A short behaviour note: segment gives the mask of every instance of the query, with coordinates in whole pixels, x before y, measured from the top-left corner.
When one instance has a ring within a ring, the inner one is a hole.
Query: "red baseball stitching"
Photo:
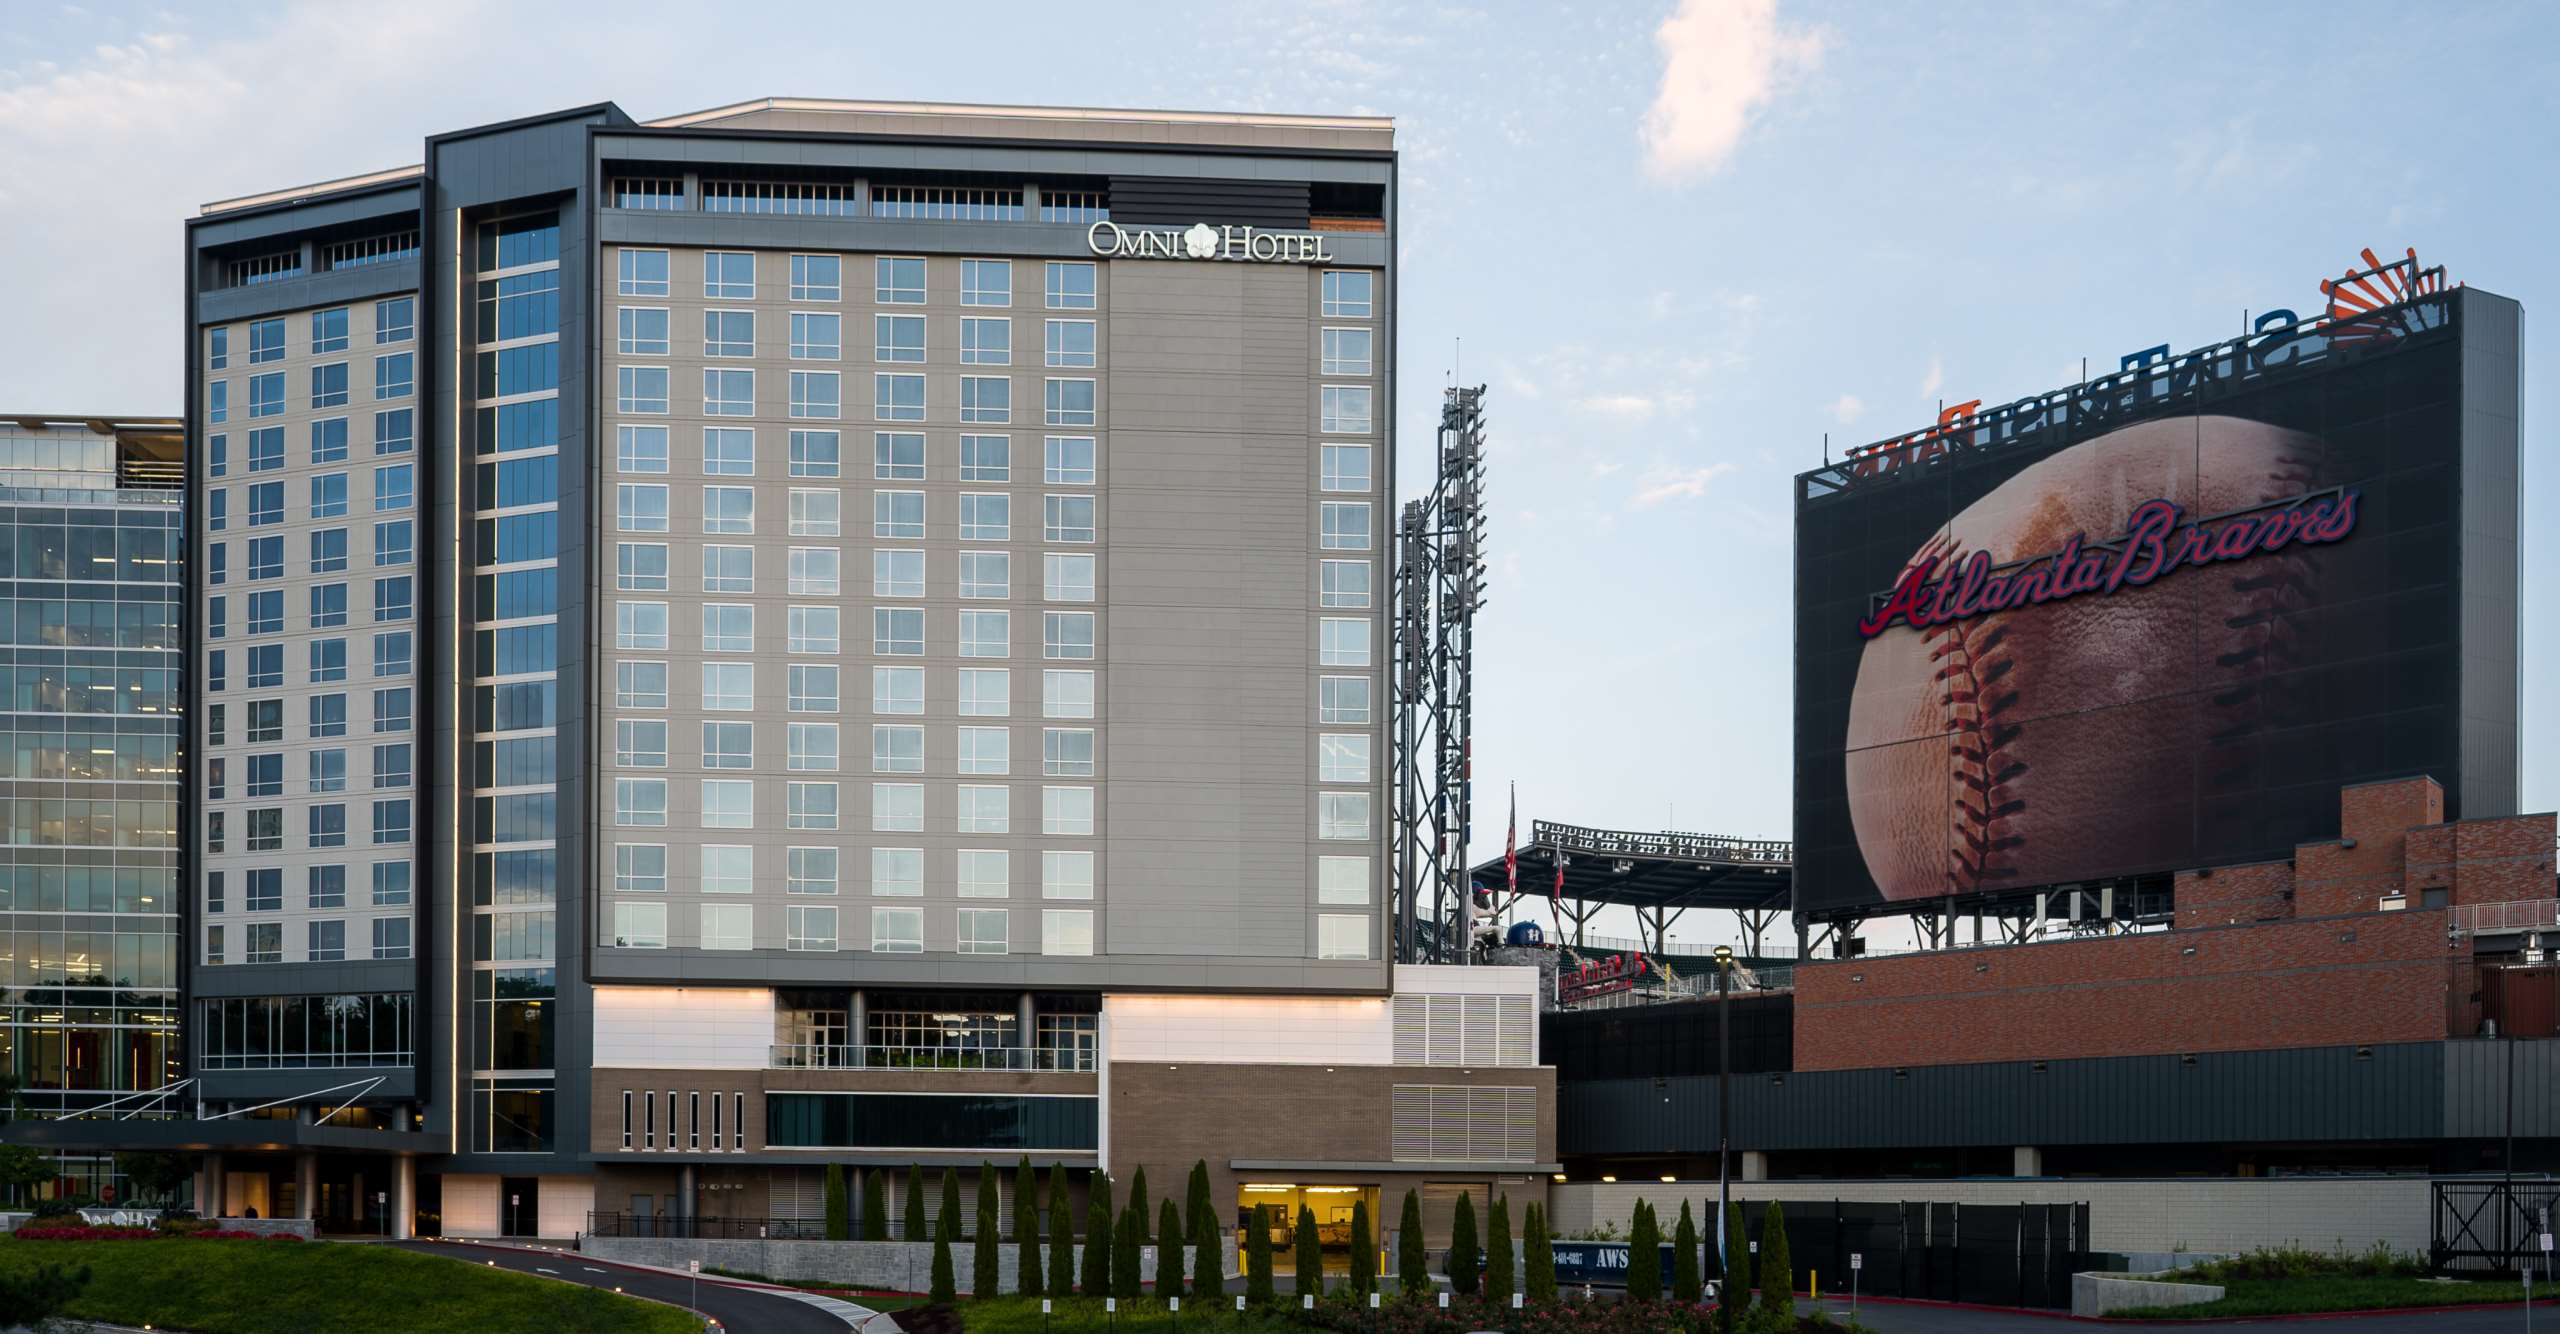
[[[2005,615],[1996,613],[1926,629],[1942,709],[1952,728],[1948,735],[1950,778],[1957,789],[1952,796],[1949,860],[1943,874],[1950,892],[1967,892],[2010,869],[1992,864],[1994,855],[2024,845],[2024,836],[2008,832],[2010,818],[2024,809],[2027,801],[2007,786],[2028,768],[2004,749],[2021,729],[1996,721],[2018,697],[2014,691],[1999,694],[1999,685],[2015,665],[2009,657],[1995,653],[2006,640]],[[1922,558],[1954,554],[1953,540],[1942,535],[1921,552]]]
[[[2211,699],[2217,709],[2237,709],[2261,696],[2269,674],[2295,666],[2301,659],[2301,636],[2293,615],[2307,605],[2316,589],[2317,562],[2289,548],[2248,561],[2228,584],[2239,597],[2238,611],[2222,621],[2230,636],[2226,650],[2216,655],[2215,666],[2234,672],[2236,684]],[[2267,473],[2267,480],[2281,488],[2300,489],[2316,485],[2315,461],[2282,455],[2276,460],[2282,471]],[[2209,743],[2232,740],[2262,728],[2261,724],[2244,720],[2213,730],[2206,739]]]

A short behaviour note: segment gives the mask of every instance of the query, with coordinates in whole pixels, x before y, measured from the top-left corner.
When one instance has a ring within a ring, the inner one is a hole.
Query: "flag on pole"
[[[1517,896],[1519,891],[1518,868],[1516,781],[1510,788],[1510,809],[1506,839],[1506,903]]]

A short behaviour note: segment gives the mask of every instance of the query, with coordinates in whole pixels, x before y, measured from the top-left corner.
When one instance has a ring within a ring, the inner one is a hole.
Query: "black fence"
[[[2432,1219],[2429,1264],[2438,1273],[2516,1274],[2529,1266],[2545,1272],[2552,1259],[2542,1249],[2541,1237],[2552,1230],[2554,1215],[2560,1215],[2560,1182],[2542,1179],[2525,1181],[2436,1182],[2432,1188]]]
[[[827,1240],[824,1219],[811,1219],[599,1212],[587,1213],[587,1236],[724,1240]],[[903,1216],[883,1219],[886,1241],[906,1240]],[[962,1242],[975,1241],[975,1215],[973,1209],[963,1215],[958,1236]],[[997,1239],[1009,1243],[1016,1237],[1010,1210],[1003,1213]],[[916,1240],[930,1242],[935,1235],[931,1221]],[[867,1240],[856,1218],[851,1240]]]
[[[1809,1283],[1817,1274],[1823,1290],[1850,1291],[1854,1258],[1856,1288],[1866,1294],[2025,1307],[2060,1308],[2070,1306],[2072,1273],[2090,1268],[2090,1207],[2087,1203],[2005,1205],[1901,1202],[1782,1201],[1796,1282]],[[1763,1229],[1766,1202],[1744,1203],[1745,1242],[1757,1242]]]

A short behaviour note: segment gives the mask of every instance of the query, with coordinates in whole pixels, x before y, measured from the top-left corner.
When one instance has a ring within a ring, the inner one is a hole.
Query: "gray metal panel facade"
[[[2522,419],[2523,316],[2519,303],[2473,287],[2459,292],[2463,330],[2460,417],[2462,451],[2460,507],[2462,656],[2458,706],[2462,771],[2445,814],[2448,819],[2473,819],[2515,814],[2520,808],[2520,627],[2518,497]]]

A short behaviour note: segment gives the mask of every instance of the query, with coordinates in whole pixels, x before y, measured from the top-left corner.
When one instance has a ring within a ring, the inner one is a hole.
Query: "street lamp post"
[[[1730,1260],[1736,1239],[1726,1235],[1727,1222],[1731,1216],[1729,1156],[1730,1082],[1729,1001],[1733,954],[1730,946],[1718,945],[1713,952],[1717,968],[1719,1092],[1718,1140],[1719,1210],[1716,1230],[1722,1241],[1719,1255],[1725,1328],[1730,1329],[1735,1292]]]

